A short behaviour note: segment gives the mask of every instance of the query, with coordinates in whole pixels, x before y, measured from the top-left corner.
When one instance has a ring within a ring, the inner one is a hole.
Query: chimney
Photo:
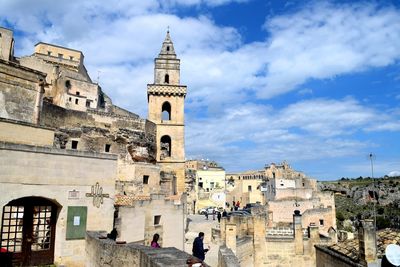
[[[232,250],[235,255],[236,255],[236,234],[237,230],[236,228],[236,224],[229,224],[227,222],[226,227],[226,246]]]
[[[295,249],[296,255],[303,255],[303,241],[302,222],[302,218],[299,210],[295,210],[294,212],[293,219],[294,235]]]
[[[371,219],[360,220],[360,226],[358,230],[360,260],[363,265],[368,266],[368,264],[377,260],[376,236],[376,233],[374,225],[374,221]]]
[[[266,250],[266,238],[265,240],[266,234],[266,219],[264,215],[257,214],[257,215],[252,216],[254,230],[252,234],[253,234],[253,238],[254,258],[254,266],[260,266],[264,265],[265,260],[266,256],[265,254]]]

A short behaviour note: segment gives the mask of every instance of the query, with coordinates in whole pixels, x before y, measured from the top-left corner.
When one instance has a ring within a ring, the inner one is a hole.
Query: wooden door
[[[1,232],[1,247],[4,252],[11,255],[13,264],[17,265],[28,266],[51,264],[54,262],[54,247],[56,223],[57,207],[54,203],[46,199],[37,197],[28,197],[12,201],[3,207],[2,225]]]

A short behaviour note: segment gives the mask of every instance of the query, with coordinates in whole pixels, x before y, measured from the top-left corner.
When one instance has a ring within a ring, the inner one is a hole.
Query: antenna
[[[99,78],[100,80],[100,73],[103,71],[97,70],[97,84],[99,84],[99,80],[100,82]]]
[[[375,158],[376,160],[376,156],[372,153],[371,152],[368,156],[370,160],[371,166],[371,177],[373,180],[373,185],[374,189],[373,193],[374,197],[373,207],[374,225],[376,231],[376,202],[378,198],[378,193],[376,189],[376,185],[374,175],[374,168],[373,163]]]

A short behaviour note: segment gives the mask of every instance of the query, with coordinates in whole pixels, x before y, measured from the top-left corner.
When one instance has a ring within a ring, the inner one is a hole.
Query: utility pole
[[[374,175],[373,160],[375,157],[375,155],[371,153],[370,152],[369,157],[371,165],[371,177],[373,180],[373,185],[374,189],[373,193],[374,195],[373,210],[374,222],[375,232],[376,230],[376,202],[378,197],[378,193],[376,191],[376,185]]]

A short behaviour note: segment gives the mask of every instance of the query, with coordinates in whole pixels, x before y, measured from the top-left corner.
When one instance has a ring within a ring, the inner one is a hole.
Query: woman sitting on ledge
[[[159,237],[159,233],[158,235],[157,233],[153,235],[153,240],[151,242],[151,247],[154,248],[161,248],[159,244],[158,243]]]

